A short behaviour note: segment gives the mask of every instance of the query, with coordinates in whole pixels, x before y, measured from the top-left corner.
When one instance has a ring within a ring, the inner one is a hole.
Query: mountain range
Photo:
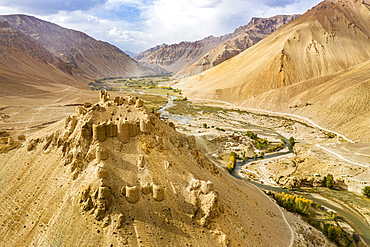
[[[1,28],[1,43],[5,45],[0,47],[5,50],[2,56],[6,56],[1,61],[2,65],[0,69],[5,70],[1,75],[4,78],[1,83],[8,86],[21,87],[17,84],[26,84],[29,86],[22,86],[30,88],[32,84],[39,84],[42,80],[45,85],[60,83],[63,84],[67,83],[79,86],[87,85],[87,81],[108,77],[118,77],[153,74],[154,72],[148,68],[140,65],[138,63],[116,47],[105,42],[98,41],[87,35],[81,32],[64,28],[52,23],[44,21],[34,17],[25,15],[4,15],[0,16]],[[25,81],[21,80],[17,80],[17,74],[21,77],[26,77]],[[10,93],[17,90],[11,90],[7,93]]]
[[[297,18],[300,15],[280,15],[268,18],[252,18],[248,25],[242,26],[235,30],[236,36],[229,40],[224,42],[214,49],[204,54],[201,58],[191,65],[176,73],[175,77],[186,77],[198,74],[219,64],[237,55],[243,51],[254,45],[267,36],[282,26]]]
[[[1,94],[8,95],[27,94],[38,92],[43,92],[42,87],[51,87],[59,83],[67,85],[79,85],[80,80],[73,75],[72,68],[66,64],[31,38],[20,31],[11,27],[7,22],[0,22],[0,40],[1,44],[0,49],[0,60]]]
[[[201,98],[224,101],[243,107],[277,111],[308,117],[325,127],[334,129],[347,135],[356,140],[370,141],[370,133],[367,127],[370,114],[369,100],[369,82],[367,69],[370,55],[370,26],[369,22],[370,10],[369,1],[343,0],[325,0],[301,16],[280,28],[255,45],[236,56],[198,75],[183,79],[179,85],[188,97]]]
[[[149,49],[135,56],[136,61],[154,64],[162,67],[171,72],[176,73],[176,77],[187,76],[200,73],[207,69],[217,65],[230,58],[238,54],[242,51],[253,45],[272,32],[295,18],[299,15],[281,15],[269,18],[253,18],[248,24],[235,29],[234,32],[218,37],[210,36],[198,41],[192,42],[182,42],[178,44],[169,45],[165,44],[159,45]]]
[[[199,41],[156,46],[136,56],[137,62],[113,45],[96,40],[81,32],[72,30],[26,15],[0,16],[0,72],[2,125],[7,127],[1,139],[0,168],[0,226],[1,243],[10,246],[276,246],[332,246],[322,233],[287,211],[282,210],[267,196],[253,185],[234,178],[223,168],[219,167],[198,148],[194,137],[178,133],[174,124],[147,109],[141,99],[115,92],[110,95],[104,90],[99,92],[99,101],[93,104],[86,86],[89,81],[105,77],[148,75],[170,71],[182,80],[173,86],[180,89],[189,100],[198,98],[226,102],[243,109],[276,112],[312,119],[321,126],[340,132],[355,141],[370,141],[369,119],[370,113],[370,0],[325,0],[302,15],[255,18],[247,25],[236,29],[233,33],[218,37],[209,36]],[[13,123],[23,124],[28,135],[10,136]],[[30,120],[22,121],[21,115],[28,115]],[[33,124],[36,117],[42,119],[38,125]]]

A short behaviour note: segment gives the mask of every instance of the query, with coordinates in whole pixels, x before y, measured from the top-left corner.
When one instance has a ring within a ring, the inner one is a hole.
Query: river
[[[330,202],[330,200],[325,200],[315,197],[315,194],[311,193],[305,193],[304,196],[309,199],[326,207],[334,211],[347,222],[364,241],[370,247],[370,228],[368,224],[355,212],[346,206],[340,204],[341,208],[337,206]],[[239,172],[242,166],[246,165],[250,162],[255,162],[255,159],[250,159],[245,162],[241,163],[236,163],[233,169],[230,173],[236,178],[247,182],[252,184],[262,189],[267,190],[289,193],[293,194],[297,194],[297,191],[291,191],[289,190],[271,186],[248,180],[245,179],[239,176]],[[166,109],[170,108],[176,105],[174,99],[178,98],[175,96],[170,96],[166,105],[159,110],[162,118],[166,118],[172,121],[188,124],[191,120],[191,116],[174,115],[169,113]],[[274,135],[279,138],[283,139],[289,150],[285,152],[279,152],[271,154],[265,154],[264,159],[277,157],[281,157],[285,155],[293,153],[293,149],[289,142],[287,138],[283,136],[279,133],[269,129],[257,128],[265,135]]]
[[[370,228],[368,224],[356,213],[352,210],[344,205],[341,205],[341,208],[338,207],[330,203],[330,201],[323,200],[314,196],[314,194],[309,193],[305,193],[303,196],[330,209],[338,213],[338,215],[344,219],[355,231],[364,241],[370,247]],[[284,189],[267,185],[252,181],[244,179],[238,174],[242,166],[244,166],[250,162],[255,161],[254,159],[250,159],[245,162],[241,163],[236,163],[232,171],[230,172],[232,176],[238,179],[245,181],[265,190],[269,190],[278,192],[282,192],[294,194],[297,194],[297,192]],[[291,153],[291,151],[287,152],[278,154],[278,156],[285,155]],[[273,157],[277,157],[276,153]]]

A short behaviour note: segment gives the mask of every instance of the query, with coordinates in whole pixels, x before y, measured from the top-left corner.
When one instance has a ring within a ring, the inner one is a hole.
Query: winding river
[[[348,207],[344,205],[336,206],[338,205],[330,202],[332,201],[322,199],[315,197],[315,194],[305,193],[304,196],[309,199],[326,207],[338,213],[338,215],[344,219],[355,231],[363,240],[370,247],[370,228],[368,224],[364,221],[362,217]],[[256,182],[244,179],[239,174],[241,167],[246,165],[251,162],[255,162],[255,159],[250,159],[245,162],[241,163],[236,163],[233,169],[230,173],[236,178],[247,182],[252,184],[264,190],[269,190],[273,191],[297,194],[297,191],[292,191],[276,187],[270,186]],[[178,98],[175,96],[170,96],[166,105],[159,110],[162,118],[167,118],[173,121],[180,122],[187,124],[189,123],[191,117],[170,114],[166,109],[170,108],[176,105],[174,99]],[[272,154],[265,154],[264,159],[277,157],[281,157],[285,155],[293,153],[293,150],[287,138],[278,133],[268,129],[257,128],[265,135],[273,135],[284,140],[289,150],[285,152],[280,152]]]
[[[335,206],[328,201],[320,199],[309,193],[305,193],[303,196],[330,209],[338,213],[338,215],[344,219],[355,231],[364,241],[370,247],[370,227],[359,215],[349,208],[343,205],[339,205],[342,207]],[[242,163],[236,163],[233,169],[230,173],[236,178],[247,182],[252,184],[262,189],[267,190],[296,194],[296,192],[284,189],[277,187],[270,186],[262,184],[242,178],[239,174],[241,167],[244,166],[250,162],[255,162],[254,158]],[[274,157],[285,155],[291,153],[291,149],[289,152],[271,155]],[[269,158],[269,156],[267,155],[264,157]]]

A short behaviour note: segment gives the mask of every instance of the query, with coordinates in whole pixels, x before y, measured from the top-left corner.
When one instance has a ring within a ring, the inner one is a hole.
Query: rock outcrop
[[[194,246],[201,245],[232,246],[237,244],[256,246],[284,245],[291,240],[291,229],[282,219],[280,211],[274,203],[254,187],[233,178],[222,169],[217,167],[202,153],[197,149],[194,138],[178,133],[171,125],[150,112],[143,104],[141,100],[131,96],[110,97],[106,91],[100,91],[100,102],[93,104],[88,103],[77,106],[74,114],[46,129],[27,138],[21,147],[0,155],[3,164],[0,168],[0,205],[4,213],[0,213],[1,235],[0,244],[12,246],[47,246],[51,245],[66,246],[82,246],[87,245],[106,246],[174,246],[183,245]]]

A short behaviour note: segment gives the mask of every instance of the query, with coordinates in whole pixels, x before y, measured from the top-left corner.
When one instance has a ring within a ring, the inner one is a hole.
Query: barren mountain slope
[[[199,59],[205,54],[211,50],[214,49],[224,42],[231,39],[239,34],[243,29],[236,29],[233,33],[224,35],[219,37],[210,36],[198,41],[192,42],[183,42],[176,44],[169,45],[163,44],[164,45],[159,45],[141,53],[135,57],[139,62],[141,62],[158,65],[171,72],[177,72],[187,67],[195,62]]]
[[[141,66],[118,48],[106,42],[98,41],[87,35],[81,32],[69,29],[63,28],[55,24],[41,20],[31,16],[21,15],[9,15],[5,16],[0,16],[0,21],[7,21],[13,27],[19,30],[33,39],[50,52],[61,59],[66,63],[72,66],[80,74],[90,79],[108,77],[129,76],[146,74],[151,73],[148,69]]]
[[[167,44],[163,43],[163,44],[155,46],[155,47],[150,48],[145,51],[140,53],[135,56],[135,59],[138,61],[145,57],[150,55],[150,53],[152,53],[162,48],[163,47],[169,46]]]
[[[64,246],[84,246],[88,245],[101,246],[229,246],[235,246],[239,244],[246,246],[288,246],[292,239],[292,233],[277,206],[273,203],[255,187],[236,180],[209,161],[196,147],[194,138],[177,133],[171,124],[163,122],[141,105],[142,101],[132,97],[116,97],[113,103],[105,92],[100,92],[101,99],[98,104],[78,106],[75,114],[28,138],[21,147],[0,155],[1,165],[0,170],[0,205],[3,210],[0,214],[0,242],[13,246],[47,246],[51,245]],[[326,241],[311,235],[315,241]]]
[[[237,28],[243,31],[237,31],[241,33],[234,38],[223,43],[216,48],[207,53],[195,63],[177,73],[175,77],[186,77],[198,74],[215,66],[237,55],[248,48],[255,44],[280,27],[298,17],[298,15],[279,15],[274,17],[266,18],[253,18],[248,25]]]
[[[52,91],[60,87],[66,87],[69,85],[75,85],[77,88],[82,82],[72,76],[72,69],[59,59],[53,56],[50,52],[43,48],[33,40],[19,31],[11,27],[5,22],[0,22],[0,80],[1,90],[0,95],[4,96],[40,93],[48,91]]]
[[[332,128],[356,141],[370,142],[370,130],[368,127],[370,119],[370,60],[364,63],[347,70],[325,77],[312,79],[307,81],[300,82],[287,87],[269,91],[256,96],[253,100],[247,100],[240,105],[251,108],[259,108],[282,112],[287,112],[308,117],[315,120],[319,125]]]
[[[179,86],[185,90],[187,96],[222,100],[238,104],[242,103],[252,105],[267,99],[257,95],[275,89],[289,90],[288,86],[302,81],[301,86],[309,88],[310,84],[306,85],[304,81],[314,78],[316,83],[323,83],[329,79],[334,78],[335,74],[368,60],[370,55],[370,14],[368,1],[346,0],[328,0],[321,3],[303,15],[294,20],[246,51],[214,68],[196,76],[183,80]],[[320,105],[332,105],[339,113],[329,112],[319,115],[326,118],[319,120],[322,122],[335,116],[340,116],[342,124],[351,125],[351,117],[339,107],[343,102],[329,102],[328,94],[316,94],[317,99],[321,101]],[[347,109],[354,108],[353,101],[348,101]],[[357,117],[367,119],[367,112]],[[263,108],[268,109],[267,105],[259,104]],[[354,124],[353,128],[363,128]],[[345,94],[346,90],[342,88],[341,93]],[[315,112],[320,112],[319,106]],[[317,120],[319,116],[312,117]],[[322,92],[328,89],[323,88]]]

